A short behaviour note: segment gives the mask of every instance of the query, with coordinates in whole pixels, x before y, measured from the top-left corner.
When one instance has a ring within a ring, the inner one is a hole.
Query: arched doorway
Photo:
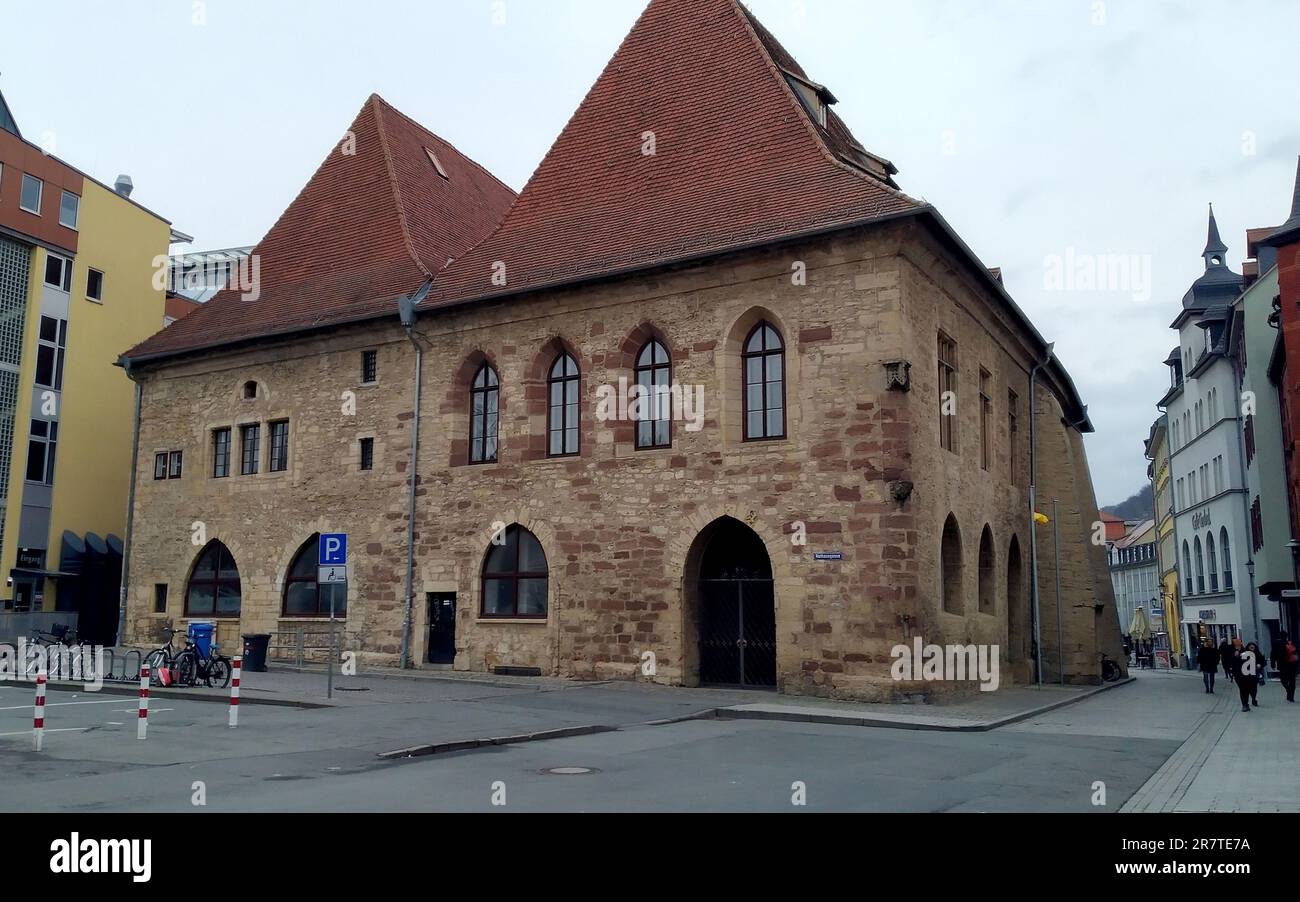
[[[762,539],[751,529],[733,518],[723,518],[710,525],[696,538],[687,569],[688,586],[693,584],[697,630],[699,681],[701,685],[771,688],[776,687],[776,635],[774,587],[771,562]]]

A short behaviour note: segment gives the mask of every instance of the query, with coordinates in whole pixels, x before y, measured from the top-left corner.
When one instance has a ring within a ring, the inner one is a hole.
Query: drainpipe
[[[135,398],[131,471],[128,496],[128,505],[121,577],[119,592],[119,611],[116,641],[118,645],[123,643],[125,636],[127,603],[129,580],[129,568],[131,556],[134,506],[137,479],[139,440],[142,403],[142,386],[132,375],[129,361],[123,358],[122,364],[128,377],[135,381]]]
[[[405,601],[399,664],[401,670],[410,667],[410,646],[414,599],[414,556],[416,497],[421,402],[423,349],[413,332],[417,316],[415,308],[427,295],[433,282],[430,277],[413,298],[401,297],[398,302],[400,320],[407,337],[415,349],[414,388],[414,401],[412,423],[411,456],[409,461],[407,551],[405,582]]]
[[[1041,617],[1038,583],[1037,524],[1035,520],[1036,506],[1036,385],[1038,372],[1052,362],[1055,345],[1049,343],[1045,349],[1045,356],[1042,362],[1035,364],[1031,371],[1029,396],[1030,406],[1030,453],[1029,518],[1031,549],[1032,575],[1031,589],[1034,630],[1036,683],[1041,687],[1043,681],[1042,672]]]

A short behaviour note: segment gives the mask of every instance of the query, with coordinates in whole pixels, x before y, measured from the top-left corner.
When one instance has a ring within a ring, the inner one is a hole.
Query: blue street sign
[[[817,561],[843,561],[844,557],[843,552],[815,552],[813,558]]]
[[[334,566],[346,566],[347,548],[347,534],[322,534],[319,543],[319,557],[318,564],[323,567]]]

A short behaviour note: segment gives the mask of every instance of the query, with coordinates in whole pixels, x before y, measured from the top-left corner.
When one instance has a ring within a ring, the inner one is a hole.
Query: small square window
[[[377,380],[377,351],[372,350],[362,351],[362,384],[374,384]]]
[[[20,208],[36,215],[40,215],[40,209],[43,191],[43,183],[39,178],[23,173],[20,201]]]
[[[165,613],[167,609],[168,591],[168,584],[155,584],[154,591],[154,613]]]
[[[170,452],[168,474],[168,479],[179,479],[182,475],[182,463],[183,453],[179,451]]]
[[[154,477],[155,480],[163,480],[167,478],[168,464],[168,454],[164,452],[156,454],[155,458]]]
[[[76,230],[78,226],[80,197],[67,191],[62,191],[59,215],[60,224],[70,229]]]
[[[63,291],[70,291],[71,287],[72,264],[71,260],[55,254],[47,253],[45,275],[45,284]]]
[[[86,294],[88,299],[102,302],[104,274],[96,269],[88,269]]]
[[[370,471],[374,469],[374,438],[362,438],[360,441],[360,469],[363,471]]]

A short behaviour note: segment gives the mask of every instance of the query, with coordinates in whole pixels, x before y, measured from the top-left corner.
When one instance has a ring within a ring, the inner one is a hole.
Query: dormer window
[[[827,109],[829,104],[836,101],[827,88],[808,81],[792,73],[786,72],[786,79],[811,117],[824,129],[827,124]]]

